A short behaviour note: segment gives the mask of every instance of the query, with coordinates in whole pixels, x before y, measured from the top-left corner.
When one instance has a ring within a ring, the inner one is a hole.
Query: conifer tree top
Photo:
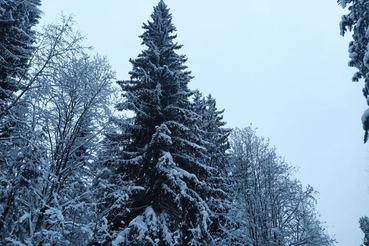
[[[169,105],[180,105],[185,104],[191,93],[187,85],[192,78],[190,71],[185,71],[188,67],[184,64],[187,60],[185,55],[180,55],[175,52],[183,46],[175,42],[176,35],[172,33],[176,31],[176,29],[172,22],[172,16],[169,12],[168,6],[161,0],[156,7],[155,6],[151,15],[152,19],[143,24],[144,33],[139,37],[143,40],[142,45],[148,46],[134,60],[129,59],[133,66],[132,71],[128,72],[131,76],[131,80],[126,82],[129,84],[124,85],[120,81],[123,91],[130,91],[133,84],[137,90],[141,90],[144,85],[149,87],[145,89],[153,90],[154,88],[161,89],[156,91],[160,97],[154,97],[159,99],[156,104],[163,109]],[[135,100],[135,105],[130,108],[127,101],[126,106],[122,105],[121,109],[125,108],[131,110],[143,112],[141,108],[154,102],[140,103],[144,95],[140,95],[140,100]],[[147,92],[140,91],[144,94]]]
[[[142,28],[146,30],[140,37],[143,39],[143,43],[150,48],[153,44],[159,48],[161,48],[167,45],[171,45],[173,43],[172,41],[177,35],[169,35],[177,30],[172,23],[172,16],[169,12],[168,6],[161,0],[158,5],[154,7],[154,11],[151,15],[152,21],[148,21],[148,24],[144,23]]]

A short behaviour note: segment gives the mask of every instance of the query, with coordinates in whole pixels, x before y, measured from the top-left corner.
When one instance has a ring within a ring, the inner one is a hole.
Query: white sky
[[[231,0],[227,1],[213,0],[166,0],[173,16],[173,23],[177,28],[178,42],[185,46],[178,52],[187,56],[189,69],[195,77],[190,84],[191,89],[199,88],[204,95],[211,93],[217,100],[219,110],[225,108],[225,119],[230,127],[245,127],[251,123],[258,128],[258,135],[271,138],[271,143],[278,148],[277,152],[293,165],[300,167],[297,177],[305,185],[310,184],[321,193],[317,207],[327,225],[330,234],[335,234],[339,244],[344,246],[361,244],[363,236],[358,223],[359,217],[369,214],[368,172],[369,146],[362,143],[363,135],[360,118],[366,107],[361,91],[364,82],[352,83],[351,78],[356,69],[347,67],[348,57],[348,43],[351,39],[350,33],[344,38],[339,35],[338,23],[345,12],[334,0],[311,0],[307,1],[285,0]],[[86,45],[93,45],[97,52],[108,57],[119,79],[129,79],[130,64],[128,58],[135,58],[143,48],[139,37],[143,32],[142,23],[150,19],[150,15],[158,0],[62,0],[43,0],[44,17],[41,24],[55,21],[58,13],[74,14],[80,30],[87,35]]]

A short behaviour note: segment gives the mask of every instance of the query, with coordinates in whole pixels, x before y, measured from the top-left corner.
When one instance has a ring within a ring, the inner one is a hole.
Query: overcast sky
[[[327,223],[329,233],[335,235],[340,246],[359,246],[363,237],[358,221],[361,216],[369,215],[369,177],[368,173],[369,145],[363,145],[363,132],[360,119],[363,111],[367,108],[361,90],[364,82],[354,83],[350,81],[355,69],[347,67],[348,57],[347,49],[351,34],[341,38],[338,25],[342,14],[346,12],[332,0],[311,0],[307,1],[287,0],[230,0],[226,1],[212,0],[166,0],[173,16],[173,23],[177,28],[178,42],[185,46],[178,52],[187,56],[189,69],[195,77],[190,84],[191,89],[198,88],[205,95],[210,93],[216,98],[219,109],[225,108],[225,119],[230,127],[244,127],[253,124],[260,136],[269,137],[277,152],[293,165],[300,167],[296,177],[306,185],[311,185],[320,192],[317,208]],[[143,48],[139,37],[143,32],[142,23],[150,19],[150,15],[158,0],[43,0],[43,14],[42,24],[55,21],[59,13],[74,14],[80,30],[88,37],[86,44],[94,46],[96,51],[108,57],[119,79],[129,79],[130,64],[128,58],[135,58]]]

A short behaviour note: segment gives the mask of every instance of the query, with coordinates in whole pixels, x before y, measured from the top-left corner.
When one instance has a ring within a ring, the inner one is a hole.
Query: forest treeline
[[[177,53],[182,46],[175,42],[176,32],[168,6],[162,0],[155,6],[150,20],[143,25],[142,43],[145,49],[132,62],[129,80],[118,80],[119,90],[114,86],[115,74],[106,58],[92,52],[84,43],[84,36],[74,29],[72,17],[62,17],[59,22],[35,30],[40,17],[41,0],[0,0],[0,245],[238,245],[259,246],[332,245],[336,242],[327,232],[315,208],[317,193],[311,186],[305,187],[294,177],[295,168],[289,165],[264,138],[258,136],[252,126],[241,129],[228,129],[223,118],[223,110],[218,110],[215,98],[187,87],[192,77],[186,66],[186,57]]]

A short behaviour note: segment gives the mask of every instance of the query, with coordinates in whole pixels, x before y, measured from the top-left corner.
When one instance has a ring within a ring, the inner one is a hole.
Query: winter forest
[[[139,245],[176,245],[315,246],[333,245],[337,243],[335,236],[327,232],[327,227],[316,208],[319,193],[310,185],[305,186],[295,175],[297,169],[279,155],[269,140],[258,135],[255,127],[229,128],[223,118],[224,109],[217,108],[216,98],[189,87],[193,76],[186,64],[187,57],[181,53],[182,44],[176,43],[177,31],[168,5],[162,0],[158,2],[142,28],[142,52],[130,60],[132,67],[125,79],[117,78],[107,57],[102,56],[85,44],[85,37],[76,27],[72,16],[61,16],[56,23],[40,26],[42,0],[0,0],[0,245],[32,246],[53,245]],[[339,4],[350,11],[340,22],[342,35],[353,30],[353,40],[350,44],[349,65],[358,69],[352,80],[365,79],[364,96],[369,97],[368,49],[369,0],[338,0]],[[364,234],[364,245],[369,246],[369,218],[363,216],[358,225]],[[369,132],[369,111],[362,116],[365,143]]]

